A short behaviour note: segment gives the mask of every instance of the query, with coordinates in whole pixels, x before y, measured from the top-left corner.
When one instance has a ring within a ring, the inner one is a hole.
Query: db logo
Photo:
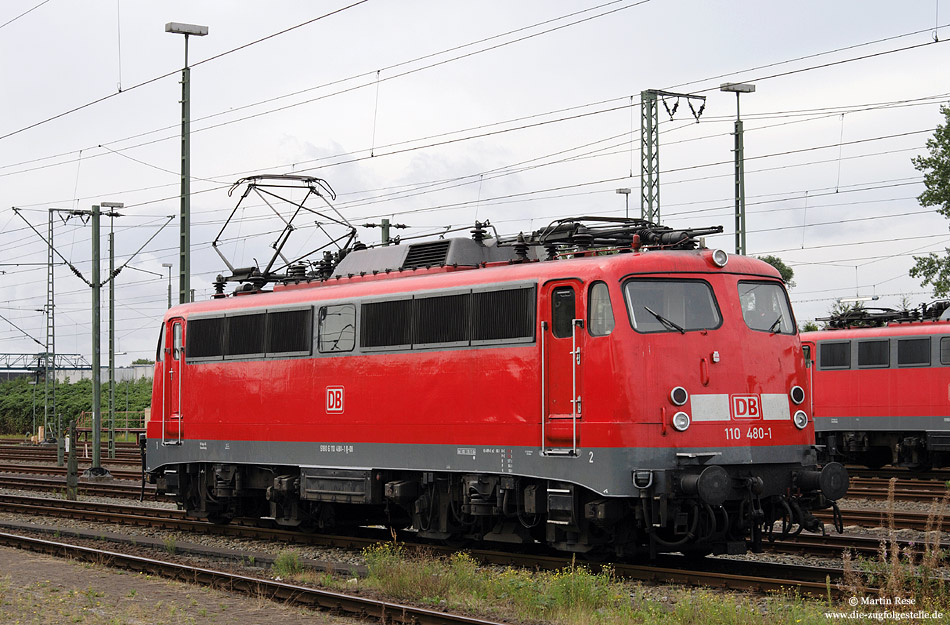
[[[344,387],[340,386],[336,386],[334,387],[327,387],[326,404],[326,413],[344,413]]]
[[[733,418],[737,420],[757,420],[762,418],[760,398],[756,395],[734,395],[732,398],[732,404]]]

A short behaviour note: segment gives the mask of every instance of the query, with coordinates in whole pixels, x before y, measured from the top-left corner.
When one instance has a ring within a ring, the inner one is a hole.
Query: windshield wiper
[[[782,323],[782,316],[780,315],[771,325],[768,330],[772,335],[779,331]]]
[[[664,317],[650,308],[646,306],[642,307],[651,314],[660,322],[664,325],[671,329],[678,330],[681,334],[685,334],[686,330],[682,327],[674,322]]]

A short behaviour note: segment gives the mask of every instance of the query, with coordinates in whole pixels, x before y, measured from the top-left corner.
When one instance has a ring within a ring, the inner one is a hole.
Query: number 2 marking
[[[594,461],[594,452],[592,451],[590,452],[589,453],[589,463],[593,463]]]

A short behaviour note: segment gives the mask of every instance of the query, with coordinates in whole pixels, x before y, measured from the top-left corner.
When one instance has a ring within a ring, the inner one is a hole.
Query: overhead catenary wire
[[[509,34],[514,33],[548,23],[569,17],[572,17],[580,13],[592,10],[595,10],[608,5],[614,4],[621,0],[615,0],[611,2],[588,9],[587,9],[549,20],[527,27],[491,37],[479,41],[449,49],[446,51],[418,57],[412,61],[409,61],[395,64],[382,69],[390,69],[410,63],[420,59],[424,59],[436,56],[444,52],[457,50],[465,47],[486,41]],[[888,54],[896,52],[900,52],[912,49],[919,46],[911,46],[909,47],[901,48],[894,50],[889,50],[850,59],[847,59],[828,64],[797,69],[790,72],[763,77],[753,80],[764,80],[793,73],[798,73],[841,63],[857,60],[861,60],[884,54]],[[874,43],[878,43],[882,41],[887,41],[915,35],[926,31],[916,31],[909,33],[907,33],[890,38],[859,44],[845,48],[820,53],[787,61],[783,61],[761,67],[770,67],[784,64],[800,60],[803,58],[812,58],[822,56],[844,50],[860,47]],[[285,110],[288,107],[281,107],[281,108],[266,112],[257,114],[253,116],[241,118],[237,120],[232,120],[223,124],[219,124],[208,127],[194,129],[193,132],[200,132],[204,130],[208,130],[213,128],[217,128],[223,125],[245,121],[264,114]],[[567,26],[575,25],[575,24],[609,14],[610,13],[604,13],[596,16],[586,18],[580,21],[571,23],[567,25],[563,25],[553,29],[532,35],[530,36],[533,37],[542,34],[546,34]],[[177,138],[177,135],[173,136],[169,136],[156,140],[136,145],[126,149],[130,149],[135,147],[139,147],[160,141],[170,140]],[[193,123],[197,123],[203,119],[207,119],[215,116],[216,115],[228,114],[239,109],[229,109],[229,110],[221,113],[193,120]],[[419,69],[415,69],[410,72],[406,72],[389,77],[385,80],[388,80],[404,76],[417,71],[422,71]],[[614,9],[612,12],[634,7],[650,0],[642,0],[642,1],[627,7],[622,7],[619,9]],[[469,53],[469,54],[456,57],[447,61],[443,61],[438,64],[441,64],[454,60],[465,58],[474,53]],[[344,91],[332,93],[325,96],[321,96],[321,99],[335,95],[339,95],[352,90],[350,89]],[[163,130],[169,130],[175,128],[175,126],[170,126],[154,131],[150,131],[145,135],[154,132],[159,132]],[[357,78],[361,76],[371,75],[373,72],[366,72],[355,76],[350,78]],[[74,150],[69,152],[61,154],[57,156],[46,158],[54,158],[77,152]],[[204,62],[219,57],[212,57],[194,64],[193,67]],[[317,100],[308,100],[301,103],[294,104],[293,106],[297,106],[315,101]],[[261,101],[264,103],[282,98],[286,96],[279,96],[269,100]],[[370,86],[375,83],[378,87],[378,81],[364,84],[360,87]],[[919,44],[922,45],[930,45],[937,42],[930,41],[925,44]],[[420,69],[426,69],[439,65],[431,65]],[[11,166],[10,164],[6,166],[0,166],[0,169]],[[501,46],[495,46],[486,50],[490,50]],[[105,145],[116,142],[108,142],[101,145]],[[509,42],[501,45],[507,45],[514,42]],[[344,82],[349,79],[345,79],[342,81],[335,81],[338,82]],[[523,40],[518,38],[515,42]],[[726,74],[722,76],[733,75],[734,74]],[[217,56],[221,56],[228,53],[224,53]],[[236,50],[241,48],[235,48],[232,52]],[[140,134],[135,136],[145,136]],[[261,103],[256,103],[258,104],[248,106],[254,106]],[[311,88],[316,90],[317,87]],[[4,138],[2,135],[0,139]]]
[[[840,150],[840,141],[839,144],[835,144],[838,145],[838,146]]]
[[[153,83],[176,74],[178,69],[136,84],[122,91],[107,95],[13,131],[0,135],[0,141],[87,108],[94,106],[117,96]],[[652,0],[640,0],[627,6],[613,9],[595,16],[587,17],[566,25],[561,25],[542,32],[523,37],[475,52],[463,54],[448,61],[439,61],[424,68],[407,71],[397,74],[387,80],[404,76],[447,63],[518,42],[591,20],[613,14],[619,11],[648,3]],[[349,5],[304,22],[204,59],[190,64],[193,68],[224,57],[252,46],[311,24],[363,4],[370,0],[359,0]],[[567,14],[571,16],[627,0],[614,0],[594,8]],[[538,24],[545,24],[564,18],[564,16]],[[235,121],[243,121],[259,116],[258,114]],[[338,93],[346,93],[355,88],[349,88]],[[366,84],[356,88],[364,88]],[[272,112],[286,108],[282,107]]]
[[[0,24],[0,29],[4,28],[24,17],[30,13],[41,7],[49,2],[51,0],[43,0],[43,1],[2,24]]]

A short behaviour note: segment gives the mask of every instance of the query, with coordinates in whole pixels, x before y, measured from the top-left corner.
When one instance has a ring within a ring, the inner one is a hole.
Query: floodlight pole
[[[173,265],[172,263],[162,263],[162,267],[167,268],[168,270],[168,288],[167,307],[170,309],[172,305],[172,283],[171,272]]]
[[[719,89],[724,92],[732,92],[736,93],[737,117],[735,124],[735,147],[734,151],[735,187],[735,202],[736,254],[745,255],[747,251],[746,244],[746,226],[745,203],[743,126],[741,121],[739,101],[741,93],[751,93],[755,91],[755,85],[744,83],[723,83]]]
[[[165,25],[166,32],[184,35],[184,66],[182,70],[181,129],[181,186],[180,211],[179,303],[183,304],[190,301],[190,141],[190,70],[188,62],[188,44],[189,36],[206,36],[209,29],[205,26],[170,22]]]
[[[625,196],[625,218],[629,219],[629,197],[632,191],[632,188],[619,188],[615,190],[617,194],[621,194]]]
[[[109,422],[108,457],[114,460],[116,451],[115,446],[115,261],[114,238],[114,212],[110,217],[109,248],[110,261],[109,272],[109,373]]]

